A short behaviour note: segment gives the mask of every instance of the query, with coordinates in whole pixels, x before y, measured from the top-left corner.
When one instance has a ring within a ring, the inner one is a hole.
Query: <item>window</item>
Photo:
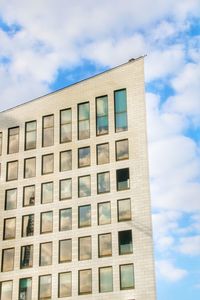
[[[19,127],[15,127],[13,128],[9,128],[8,131],[8,154],[16,153],[19,152]]]
[[[124,221],[131,220],[131,203],[130,199],[121,199],[123,200],[118,200],[118,219],[119,223],[120,221]]]
[[[47,155],[43,155],[42,158],[42,172],[43,176],[45,174],[53,173],[54,169],[54,156],[53,154],[49,154]]]
[[[36,158],[34,157],[32,158],[28,158],[24,160],[24,178],[31,178],[36,176]]]
[[[78,105],[78,138],[79,140],[89,138],[90,136],[90,111],[89,102],[85,103],[82,103]]]
[[[45,233],[52,232],[53,230],[53,212],[51,211],[47,211],[49,212],[45,212],[41,213],[41,233]]]
[[[78,166],[79,168],[83,167],[90,166],[90,147],[86,147],[82,148],[79,148],[78,151]]]
[[[123,190],[129,189],[130,188],[129,177],[129,168],[123,168],[125,169],[121,169],[117,170],[117,189],[118,191]]]
[[[98,194],[103,193],[109,192],[110,190],[110,173],[108,172],[104,172],[102,173],[98,173],[97,176],[97,192]]]
[[[72,111],[70,107],[69,109],[61,110],[60,113],[60,143],[70,142],[72,139]]]
[[[78,195],[79,197],[83,197],[90,196],[91,194],[91,180],[90,175],[85,175],[87,176],[82,176],[78,178]]]
[[[19,285],[19,300],[32,300],[32,278],[22,278],[21,280],[20,278]]]
[[[37,125],[36,121],[30,121],[25,124],[25,150],[35,149],[36,147],[37,131]]]
[[[25,186],[23,192],[23,206],[31,206],[35,204],[35,185],[30,185],[32,186]]]
[[[110,202],[105,202],[103,203],[99,203],[98,206],[98,225],[103,225],[112,223],[111,222],[111,206]]]
[[[70,272],[66,272],[62,273],[57,274],[59,275],[58,284],[59,284],[58,289],[58,297],[60,298],[64,297],[68,297],[72,296],[72,273]]]
[[[44,266],[51,265],[52,263],[52,242],[47,242],[45,243],[41,243],[40,246],[40,259],[39,264],[40,266]]]
[[[71,150],[67,150],[67,151],[60,152],[60,172],[62,172],[67,171],[72,169],[72,152]]]
[[[91,205],[86,205],[84,206],[80,206],[79,209],[79,217],[78,224],[79,228],[84,227],[91,226]]]
[[[26,215],[22,217],[22,237],[33,236],[34,234],[34,214],[29,214],[31,215]]]
[[[79,270],[79,295],[86,294],[91,294],[92,292],[92,270],[90,269],[86,269],[88,270]]]
[[[116,159],[117,161],[127,159],[129,158],[129,150],[128,139],[123,139],[125,140],[116,141]]]
[[[132,231],[130,230],[125,230],[127,231],[122,231],[118,232],[119,248],[119,253],[120,255],[132,253],[133,252],[132,237]]]
[[[21,269],[24,268],[32,267],[33,257],[33,246],[31,245],[27,245],[29,246],[25,246],[21,247],[21,254],[20,267]]]
[[[51,299],[51,295],[52,283],[51,275],[42,275],[44,276],[39,276],[39,300],[45,300],[43,299],[49,300]]]
[[[7,162],[7,173],[6,180],[8,181],[17,180],[18,178],[18,161],[10,161],[12,162]]]
[[[113,290],[113,274],[112,267],[101,267],[103,268],[99,268],[99,291],[100,293],[107,292],[112,292]]]
[[[3,300],[12,300],[13,283],[12,281],[3,281],[5,282],[0,282],[0,299]]]
[[[128,127],[127,122],[127,106],[126,91],[124,88],[123,90],[119,90],[114,92],[115,110],[115,131],[118,132],[127,130]]]
[[[2,252],[2,262],[1,271],[4,272],[12,271],[14,268],[14,259],[15,249],[13,248],[9,248],[7,249],[3,249]]]
[[[4,219],[4,231],[3,238],[4,240],[13,239],[15,238],[16,228],[16,218],[7,218],[9,219]]]
[[[59,219],[59,230],[62,231],[71,230],[72,228],[72,208],[65,208],[67,209],[62,209],[60,210]]]
[[[6,190],[5,197],[5,210],[9,210],[14,209],[17,207],[17,189],[16,188],[12,189]]]
[[[96,98],[96,135],[102,135],[108,133],[108,98],[107,96],[104,96]]]
[[[107,143],[103,143],[105,144],[101,144],[97,145],[97,163],[98,165],[103,164],[109,163],[109,144]]]
[[[86,236],[88,237],[83,237],[79,238],[79,260],[87,260],[92,258],[92,243],[91,236]]]
[[[21,254],[20,267],[21,269],[28,268],[32,267],[33,265],[33,245],[25,245],[27,246],[22,246],[21,249]]]
[[[66,179],[64,179],[60,180],[60,200],[64,200],[69,199],[72,197],[72,179],[70,178]]]
[[[60,240],[59,243],[59,263],[61,263],[68,262],[72,260],[72,241],[71,239],[67,239],[65,240]]]
[[[2,151],[3,139],[3,135],[1,131],[0,134],[0,155],[2,155]]]
[[[112,238],[111,233],[108,233],[104,234],[100,234],[98,239],[99,241],[99,245],[98,250],[99,248],[99,257],[111,256],[112,254]]]
[[[49,203],[53,202],[53,182],[45,182],[47,183],[42,183],[41,187],[42,189],[41,198],[41,202],[42,204]]]
[[[121,290],[126,289],[134,288],[134,269],[133,264],[129,264],[125,265],[120,265],[120,288]]]
[[[54,143],[54,116],[52,115],[48,115],[50,116],[44,116],[43,119],[43,124],[42,141],[42,145],[43,147],[52,146]]]

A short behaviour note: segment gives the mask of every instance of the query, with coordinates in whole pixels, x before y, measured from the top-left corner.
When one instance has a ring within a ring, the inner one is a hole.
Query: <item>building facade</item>
[[[146,134],[143,57],[141,57],[76,84],[0,113],[0,165],[1,169],[0,182],[0,300],[33,299],[76,299],[155,300],[155,286],[149,187]]]

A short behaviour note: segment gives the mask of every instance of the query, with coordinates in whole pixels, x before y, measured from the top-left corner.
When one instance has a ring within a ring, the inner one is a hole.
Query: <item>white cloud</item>
[[[187,271],[183,269],[176,267],[171,261],[167,260],[160,260],[156,261],[156,268],[158,276],[166,280],[171,282],[175,282],[181,280],[187,275]]]
[[[177,248],[177,250],[184,254],[194,256],[200,256],[200,235],[195,235],[197,236],[192,236],[184,237],[180,239],[180,244]]]

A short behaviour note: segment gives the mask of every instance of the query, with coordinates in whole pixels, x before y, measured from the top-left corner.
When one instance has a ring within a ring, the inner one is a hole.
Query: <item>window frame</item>
[[[42,147],[50,147],[54,145],[54,138],[55,140],[54,135],[54,130],[55,132],[54,125],[55,125],[54,114],[47,114],[49,115],[42,116]],[[45,131],[45,129],[50,129],[48,128],[53,128],[53,139],[52,137],[53,141],[52,144],[48,145],[45,145],[44,141],[45,141],[44,135]],[[53,117],[53,126],[44,127],[44,123],[45,117]]]
[[[59,127],[60,131],[59,138],[60,144],[72,142],[72,109],[71,107],[69,108],[61,109],[60,112],[60,116],[59,114],[60,118],[60,124],[59,122],[60,126]],[[71,139],[66,141],[62,141],[62,126],[66,125],[70,124],[71,124]],[[71,111],[71,122],[66,122],[62,123],[61,121],[62,119],[61,115],[63,114],[61,113],[68,110]]]
[[[78,140],[82,140],[90,138],[90,134],[91,136],[90,131],[90,103],[89,101],[85,101],[85,102],[78,103],[77,106],[78,109],[77,110],[78,117],[77,118],[78,124],[76,125],[78,125],[77,127],[78,131],[77,129],[77,134]],[[88,121],[89,125],[89,136],[88,136],[85,138],[80,138],[80,122],[86,122],[84,121]],[[89,110],[89,118],[87,119],[80,120],[79,116],[80,114],[79,108],[81,105],[85,105],[83,104],[88,104]]]
[[[24,150],[26,151],[36,149],[37,147],[37,120],[31,120],[33,121],[29,121],[25,122],[25,131],[24,146]],[[35,132],[35,144],[33,145],[36,145],[30,148],[27,148],[27,134],[30,132]],[[29,130],[28,132],[27,127],[27,125],[30,123],[32,123],[35,122],[36,126],[35,125],[36,129],[34,130]]]
[[[101,95],[103,96],[99,96],[95,98],[95,112],[96,114],[95,113],[96,121],[96,136],[101,136],[109,134],[109,106],[108,95]],[[107,99],[107,114],[106,114],[102,116],[98,116],[97,101],[99,100],[97,99],[104,98],[106,97]],[[98,128],[97,123],[98,125],[98,117],[107,117],[108,126],[107,128],[107,132],[98,134],[97,130]]]

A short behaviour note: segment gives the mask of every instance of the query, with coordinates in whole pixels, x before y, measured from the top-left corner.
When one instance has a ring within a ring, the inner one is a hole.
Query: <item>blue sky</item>
[[[131,58],[147,54],[145,61],[146,95],[148,130],[150,175],[151,179],[152,214],[153,218],[158,300],[200,300],[200,0],[94,0],[50,0],[46,1],[42,0],[0,0],[0,111],[24,102],[100,72],[127,61]]]

